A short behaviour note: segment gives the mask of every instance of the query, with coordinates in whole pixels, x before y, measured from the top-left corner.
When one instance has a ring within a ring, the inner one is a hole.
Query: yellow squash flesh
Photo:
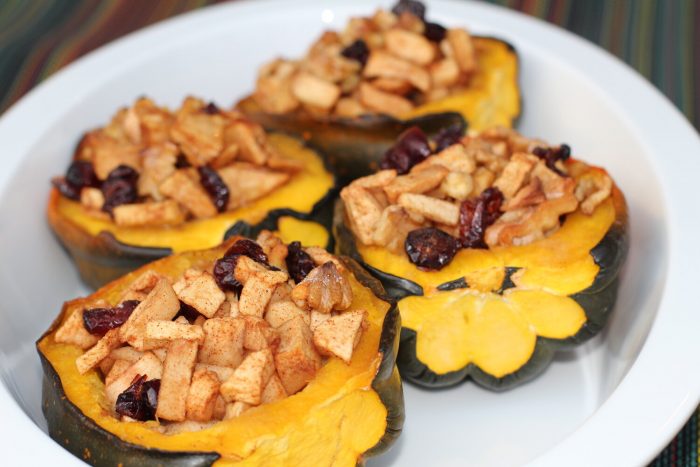
[[[284,243],[288,244],[294,241],[299,241],[304,247],[313,246],[325,247],[329,241],[329,232],[324,226],[316,222],[312,221],[301,220],[290,216],[283,216],[278,219],[278,229],[275,233]]]
[[[519,65],[516,53],[508,43],[488,37],[473,37],[477,55],[477,69],[470,80],[468,89],[430,103],[424,104],[402,116],[403,120],[442,112],[455,111],[461,113],[471,129],[480,131],[496,126],[512,127],[514,120],[520,115],[520,94],[518,84]]]
[[[103,428],[123,440],[141,446],[176,451],[196,451],[217,452],[222,456],[215,465],[273,465],[278,466],[319,465],[351,466],[355,464],[364,452],[376,445],[385,433],[387,426],[387,409],[371,386],[383,356],[378,351],[383,320],[390,306],[352,278],[354,299],[350,309],[367,309],[369,326],[364,332],[349,366],[337,358],[331,358],[304,390],[283,400],[251,409],[235,419],[220,422],[204,431],[165,435],[153,430],[155,422],[120,422],[111,415],[104,396],[104,384],[95,370],[79,375],[74,360],[83,352],[75,346],[56,343],[53,336],[58,325],[76,309],[80,309],[96,298],[78,299],[67,303],[51,332],[39,342],[38,348],[58,373],[67,398],[86,416]],[[202,266],[221,256],[226,248],[190,253],[154,263],[148,268],[175,278],[189,267]],[[96,295],[114,305],[138,271],[101,289]]]

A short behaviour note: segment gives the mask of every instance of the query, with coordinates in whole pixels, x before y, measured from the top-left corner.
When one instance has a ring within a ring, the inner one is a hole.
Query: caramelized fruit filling
[[[313,116],[328,116],[353,117],[364,114],[379,113],[399,117],[424,104],[437,101],[453,94],[470,88],[471,80],[478,70],[477,47],[466,28],[446,28],[425,20],[425,7],[421,2],[401,0],[391,11],[379,9],[370,17],[355,17],[350,19],[343,31],[325,31],[311,46],[304,57],[298,60],[279,58],[263,66],[259,73],[254,98],[263,111],[275,114],[286,114],[299,111]]]
[[[319,247],[303,247],[297,242],[287,245],[271,232],[263,231],[256,241],[239,239],[218,259],[186,270],[176,279],[153,271],[142,272],[120,296],[118,305],[111,307],[101,301],[74,311],[56,331],[56,343],[75,344],[85,351],[74,361],[80,375],[98,368],[104,387],[104,396],[112,416],[124,422],[156,420],[152,428],[166,434],[204,429],[220,421],[237,417],[251,408],[283,399],[303,390],[331,357],[337,357],[348,366],[368,324],[366,310],[352,307],[354,295],[350,271],[336,258]]]
[[[492,249],[498,247],[527,245],[550,236],[559,229],[565,216],[579,210],[587,216],[611,196],[613,182],[605,172],[592,170],[577,178],[571,175],[570,149],[567,145],[551,146],[542,141],[526,138],[512,130],[497,128],[480,132],[472,132],[461,139],[447,132],[436,141],[429,141],[419,129],[415,127],[407,130],[386,153],[379,172],[356,180],[341,191],[348,225],[361,245],[384,247],[395,254],[404,253],[413,264],[425,270],[438,270],[448,265],[460,249]]]
[[[88,132],[83,138],[65,176],[53,178],[53,184],[65,198],[80,202],[83,211],[94,218],[112,222],[120,227],[176,226],[192,220],[209,218],[247,206],[288,184],[305,168],[304,162],[278,151],[262,127],[249,121],[235,111],[226,111],[189,96],[175,112],[157,106],[149,99],[141,98],[130,107],[120,110],[107,126]]]

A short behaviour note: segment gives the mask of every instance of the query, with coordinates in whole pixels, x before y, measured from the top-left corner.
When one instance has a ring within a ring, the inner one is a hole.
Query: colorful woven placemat
[[[565,28],[603,47],[629,64],[654,84],[686,115],[696,128],[700,128],[700,0],[489,0],[494,3],[529,14]],[[166,18],[214,3],[219,0],[172,0],[166,1],[132,0],[0,0],[0,114],[41,81],[62,67],[86,53],[125,34]],[[698,463],[698,412],[696,412],[672,442],[651,464],[655,467],[696,467]]]

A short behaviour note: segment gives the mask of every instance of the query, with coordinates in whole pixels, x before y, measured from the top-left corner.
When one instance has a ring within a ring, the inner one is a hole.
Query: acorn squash
[[[349,366],[337,358],[331,358],[304,390],[285,399],[250,409],[236,418],[219,422],[204,430],[167,435],[152,429],[155,422],[121,422],[104,409],[104,384],[95,369],[79,375],[75,361],[82,352],[77,346],[57,343],[54,337],[57,329],[72,312],[101,297],[109,303],[116,302],[128,285],[145,271],[153,271],[169,277],[178,277],[189,267],[207,264],[219,257],[236,241],[235,237],[216,248],[172,255],[141,268],[105,286],[89,297],[67,302],[58,318],[36,344],[44,370],[43,407],[51,437],[76,456],[93,465],[186,465],[190,466],[221,465],[355,465],[387,449],[401,432],[404,416],[401,381],[395,366],[399,338],[400,318],[396,306],[387,300],[380,284],[349,258],[342,259],[352,272],[353,305],[367,309],[369,326],[363,333]]]
[[[474,36],[473,40],[477,51],[477,66],[468,89],[435,101],[421,105],[398,118],[386,115],[368,114],[353,118],[327,117],[312,116],[298,112],[286,114],[265,113],[250,95],[237,103],[237,109],[269,130],[277,130],[300,136],[329,157],[328,163],[344,181],[350,180],[377,170],[379,160],[400,133],[413,126],[418,126],[429,136],[433,136],[442,128],[457,126],[464,130],[466,120],[470,129],[481,130],[495,126],[512,127],[521,113],[521,99],[518,81],[519,66],[517,52],[511,44],[496,38]]]
[[[186,250],[210,248],[220,243],[224,238],[225,232],[240,219],[254,225],[269,216],[276,219],[282,214],[296,213],[305,214],[308,220],[325,205],[330,204],[335,183],[333,175],[327,171],[320,155],[295,138],[281,134],[270,134],[268,139],[273,148],[285,156],[303,163],[304,168],[287,184],[244,207],[221,213],[212,218],[195,220],[173,227],[122,227],[109,220],[96,218],[85,212],[80,203],[61,196],[56,187],[50,192],[47,213],[48,221],[53,231],[72,257],[84,282],[94,289],[155,259]],[[298,230],[294,232],[295,238],[304,238],[307,234]]]
[[[567,215],[560,228],[549,236],[525,245],[478,249],[468,248],[459,250],[450,263],[440,270],[420,270],[403,254],[394,253],[383,247],[361,245],[347,225],[345,209],[342,199],[337,202],[334,219],[334,232],[337,252],[354,258],[380,280],[390,295],[397,299],[403,325],[398,363],[402,377],[418,385],[435,388],[454,385],[469,377],[482,386],[495,390],[507,389],[526,382],[543,371],[551,361],[556,350],[580,344],[601,330],[614,306],[620,272],[628,247],[627,211],[623,195],[614,185],[611,195],[588,216],[579,209]],[[569,159],[565,165],[575,179],[603,170]]]

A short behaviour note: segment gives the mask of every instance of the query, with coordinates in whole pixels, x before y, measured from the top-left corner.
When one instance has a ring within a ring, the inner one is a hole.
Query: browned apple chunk
[[[143,350],[147,323],[154,320],[172,320],[180,309],[180,302],[169,283],[166,279],[161,279],[142,302],[136,307],[128,319],[119,329],[119,336],[122,342],[127,342],[136,349]]]
[[[295,317],[282,324],[278,329],[280,336],[280,343],[275,354],[275,366],[284,387],[288,394],[293,394],[302,389],[315,375],[321,364],[321,359],[313,344],[312,334],[307,325],[301,317]]]
[[[274,402],[286,398],[288,394],[285,390],[283,385],[278,375],[274,373],[264,388],[261,397],[261,403],[264,404]]]
[[[192,379],[186,401],[186,418],[190,420],[205,422],[210,421],[214,416],[214,411],[217,399],[219,395],[219,379],[215,373],[205,370],[195,370]]]
[[[205,338],[199,353],[199,358],[200,362],[227,367],[237,367],[241,362],[243,358],[243,349],[245,337],[245,323],[242,319],[230,318],[213,318],[205,321],[203,327]]]
[[[55,335],[56,342],[75,345],[84,350],[93,346],[98,342],[99,337],[89,333],[84,327],[83,318],[83,309],[78,309],[73,312],[64,323],[60,326]]]
[[[238,367],[230,378],[221,385],[221,393],[228,402],[239,401],[254,405],[260,405],[263,390],[275,370],[272,352],[268,349],[261,350],[249,353]]]
[[[317,325],[313,332],[313,340],[316,347],[322,354],[335,356],[341,358],[344,362],[349,364],[355,347],[359,341],[362,331],[363,324],[366,314],[365,310],[355,310],[332,316]]]
[[[182,340],[175,340],[168,345],[166,358],[163,364],[163,371],[158,398],[158,404],[156,412],[156,417],[172,421],[184,421],[186,418],[187,398],[197,357],[198,344],[194,341]]]

